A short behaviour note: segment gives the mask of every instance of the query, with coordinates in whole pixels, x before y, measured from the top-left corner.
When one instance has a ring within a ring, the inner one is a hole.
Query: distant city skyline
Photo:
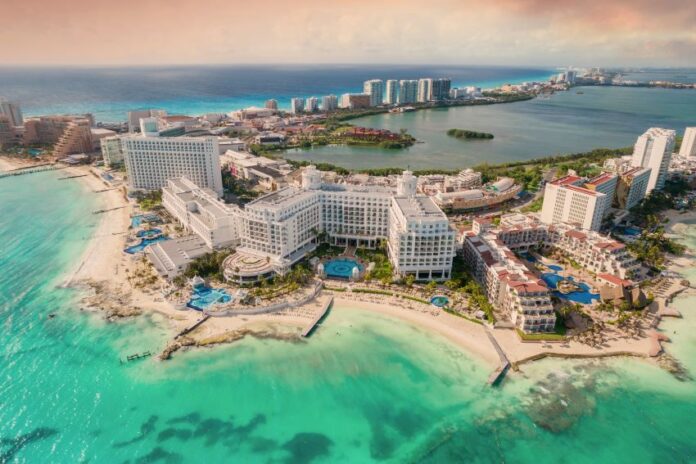
[[[3,2],[3,27],[0,31],[0,40],[11,45],[0,50],[0,63],[7,65],[76,65],[80,66],[245,64],[334,63],[393,64],[409,63],[434,64],[622,66],[696,66],[696,3],[689,0],[618,0],[607,2],[596,0],[572,3],[544,0],[434,0],[425,6],[412,0],[372,2],[356,0],[338,2],[304,1],[300,5],[274,0],[265,2],[262,9],[247,2],[216,0],[195,4],[182,0],[125,0],[115,9],[113,2],[80,0],[54,1],[26,0],[22,2]]]

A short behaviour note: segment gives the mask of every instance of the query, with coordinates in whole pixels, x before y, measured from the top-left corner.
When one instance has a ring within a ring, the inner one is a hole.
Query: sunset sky
[[[0,0],[0,65],[106,65],[280,63],[381,63],[615,66],[696,66],[696,0],[401,0],[266,0],[250,1],[228,0],[123,0],[119,2],[98,0]]]

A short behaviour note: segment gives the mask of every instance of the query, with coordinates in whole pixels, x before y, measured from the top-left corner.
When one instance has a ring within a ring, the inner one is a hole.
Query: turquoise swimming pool
[[[135,254],[143,251],[149,245],[157,242],[170,239],[165,236],[159,236],[154,238],[142,238],[138,244],[125,248],[123,252],[130,254]]]
[[[232,301],[232,297],[223,289],[216,289],[202,285],[194,287],[192,297],[187,304],[187,306],[195,310],[202,311],[209,308],[212,305],[222,303],[226,303]]]
[[[162,229],[154,228],[152,229],[137,231],[136,236],[140,238],[145,237],[153,237],[158,235],[162,233]]]
[[[441,308],[442,307],[446,306],[449,302],[448,298],[446,296],[442,295],[438,295],[433,297],[432,297],[430,301],[433,305]]]
[[[324,264],[324,270],[327,277],[346,279],[350,279],[354,268],[358,268],[359,272],[363,272],[364,266],[354,259],[350,258],[337,258],[329,261]]]
[[[564,277],[554,272],[555,273],[545,273],[541,274],[542,280],[554,291],[553,294],[562,299],[583,304],[590,304],[594,301],[599,299],[599,294],[590,292],[590,286],[583,282],[576,282],[581,290],[563,294],[557,290],[559,281],[564,280]],[[568,277],[569,280],[574,280],[573,277]]]

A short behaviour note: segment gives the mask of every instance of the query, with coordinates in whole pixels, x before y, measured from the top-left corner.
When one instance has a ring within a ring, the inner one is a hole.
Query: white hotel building
[[[214,197],[214,192],[197,188],[187,179],[175,179],[170,181],[163,194],[164,206],[187,228],[200,236],[214,247],[240,242],[235,254],[228,260],[233,269],[225,269],[225,275],[238,280],[242,272],[235,269],[248,257],[247,262],[266,263],[277,272],[281,272],[304,257],[316,247],[322,233],[329,243],[339,246],[377,247],[382,240],[387,240],[389,258],[398,276],[412,275],[419,280],[444,280],[450,277],[453,258],[455,254],[455,233],[445,215],[430,198],[416,194],[416,178],[408,171],[398,180],[396,192],[389,187],[343,185],[322,183],[321,174],[314,166],[309,166],[302,172],[302,188],[286,187],[249,203],[242,209],[225,205]],[[242,278],[246,283],[253,280],[247,271]],[[265,277],[269,269],[260,264],[259,268]]]
[[[166,187],[168,179],[186,176],[198,187],[211,189],[219,195],[223,194],[218,142],[217,137],[160,137],[156,135],[130,135],[121,137],[121,146],[126,167],[129,187],[135,189],[154,190]]]
[[[600,191],[581,187],[583,181],[581,177],[569,175],[547,183],[545,188],[543,205],[541,213],[541,221],[546,224],[555,224],[563,222],[577,224],[584,229],[593,230],[599,230],[606,211],[610,206],[613,198]],[[617,181],[614,177],[613,182]]]

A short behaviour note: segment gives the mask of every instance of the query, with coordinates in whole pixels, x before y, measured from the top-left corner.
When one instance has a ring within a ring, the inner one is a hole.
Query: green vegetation
[[[461,129],[450,129],[447,131],[447,135],[459,139],[493,139],[494,135],[490,133],[473,131],[469,130]]]
[[[635,240],[626,246],[636,257],[639,261],[655,270],[660,270],[664,269],[665,253],[668,253],[679,256],[684,254],[686,247],[665,236],[665,231],[658,217],[654,215],[648,215],[645,220],[646,224],[640,236]]]
[[[161,190],[156,190],[138,194],[137,198],[137,202],[139,206],[142,210],[149,211],[161,207],[162,199],[162,194]]]
[[[375,267],[370,273],[370,278],[376,280],[385,281],[389,279],[390,283],[393,275],[393,268],[389,260],[383,244],[381,244],[380,247],[374,250],[364,249],[361,248],[356,250],[356,255],[364,261],[368,263],[373,262],[375,263]]]
[[[213,278],[219,281],[223,281],[224,277],[222,271],[222,263],[233,251],[222,250],[220,251],[214,251],[193,260],[186,271],[179,277],[192,278],[195,276],[199,276],[203,278]],[[177,282],[182,285],[185,280],[182,279]]]
[[[228,169],[222,169],[222,180],[225,191],[234,195],[243,203],[250,201],[260,195],[259,192],[248,189],[244,182],[234,177]]]
[[[534,200],[526,206],[521,209],[521,212],[525,213],[530,212],[537,212],[541,211],[543,204],[543,197],[541,197]]]
[[[384,290],[370,289],[358,288],[354,288],[353,287],[352,292],[357,293],[361,293],[376,294],[380,295],[393,296],[393,292],[388,291]]]
[[[561,341],[565,340],[565,335],[556,333],[535,333],[527,334],[520,330],[521,329],[516,329],[518,335],[522,340],[527,341]]]

